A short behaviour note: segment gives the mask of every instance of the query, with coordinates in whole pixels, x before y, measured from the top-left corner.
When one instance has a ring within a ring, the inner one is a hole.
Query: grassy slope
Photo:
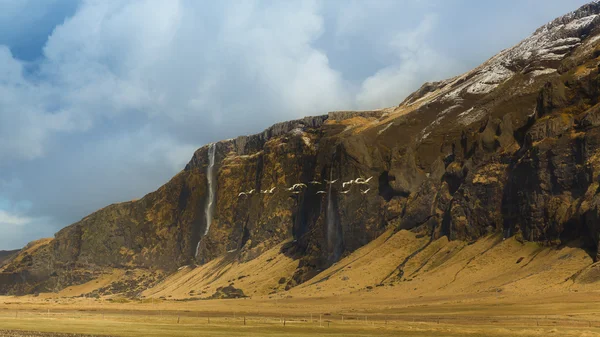
[[[285,286],[297,268],[299,261],[281,253],[283,243],[267,251],[249,262],[237,262],[234,251],[199,267],[188,266],[171,275],[154,287],[142,293],[145,298],[188,299],[209,298],[220,287],[230,285],[243,290],[247,296],[266,299],[290,297],[299,298],[309,298],[361,294],[377,297],[415,298],[421,296],[441,296],[463,294],[524,294],[567,293],[577,291],[594,291],[597,286],[598,267],[586,252],[579,248],[567,246],[558,248],[544,247],[535,243],[521,243],[512,238],[504,240],[498,235],[490,236],[471,244],[459,241],[449,242],[445,237],[432,242],[409,231],[392,232],[388,231],[375,240],[342,259],[307,282],[285,292]],[[124,272],[118,270],[86,284],[67,288],[58,294],[42,294],[42,298],[78,296],[118,280]],[[399,265],[404,273],[399,278]]]
[[[274,248],[250,262],[238,263],[229,255],[197,268],[185,268],[168,278],[156,287],[144,293],[145,296],[157,298],[162,296],[182,299],[194,297],[207,297],[213,294],[215,289],[232,283],[250,296],[291,297],[308,297],[333,296],[369,291],[370,296],[392,296],[411,297],[456,294],[491,293],[536,294],[550,292],[561,292],[594,290],[595,282],[584,283],[567,279],[581,270],[591,268],[593,261],[585,251],[572,247],[551,248],[532,243],[519,243],[513,238],[506,240],[497,235],[488,237],[473,244],[457,241],[449,242],[445,237],[430,243],[428,238],[417,238],[415,234],[407,231],[401,231],[397,233],[387,232],[377,239],[346,257],[304,284],[283,293],[282,285],[277,282],[281,279],[289,279],[297,266],[297,262],[279,253],[280,246]],[[403,276],[398,278],[398,268],[404,261]],[[276,295],[271,293],[275,288],[279,291]]]
[[[595,272],[596,266],[586,252],[574,247],[550,248],[531,243],[522,244],[513,239],[504,240],[492,235],[473,244],[458,241],[448,242],[445,238],[429,243],[429,239],[407,231],[394,233],[390,231],[343,259],[308,282],[284,292],[278,279],[291,277],[299,262],[280,253],[280,245],[245,263],[236,262],[231,253],[202,267],[183,269],[167,278],[156,287],[145,292],[146,300],[122,303],[110,302],[106,299],[66,298],[119,279],[120,273],[108,274],[102,279],[77,287],[72,287],[58,294],[43,294],[38,297],[0,297],[0,324],[3,328],[69,332],[102,333],[126,336],[248,335],[284,335],[333,334],[350,336],[391,335],[421,336],[448,335],[497,336],[558,334],[566,336],[597,335],[600,318],[596,313],[596,304],[600,299],[595,278],[586,277]],[[199,295],[208,298],[216,288],[232,283],[252,296],[248,299],[192,301],[160,300],[160,297],[175,299],[190,299]],[[330,329],[320,328],[316,322],[309,323],[311,314],[315,322],[319,316],[332,322]],[[403,277],[398,277],[398,266],[403,264]],[[282,327],[281,318],[287,318],[287,327]],[[248,317],[248,326],[243,326],[243,316]],[[211,326],[206,323],[207,316],[212,316]],[[273,288],[280,290],[272,295]]]

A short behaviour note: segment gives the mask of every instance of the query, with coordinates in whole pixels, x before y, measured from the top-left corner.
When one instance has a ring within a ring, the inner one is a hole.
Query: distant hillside
[[[8,251],[4,250],[0,250],[0,265],[3,265],[6,260],[7,260],[14,255],[20,251],[18,250],[10,250]]]

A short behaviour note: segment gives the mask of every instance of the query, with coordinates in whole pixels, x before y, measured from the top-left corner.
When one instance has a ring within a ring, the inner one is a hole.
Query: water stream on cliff
[[[206,229],[204,235],[208,234],[211,225],[213,214],[213,206],[215,198],[216,189],[215,187],[216,183],[214,173],[215,154],[216,150],[216,144],[212,143],[209,148],[208,153],[209,161],[209,165],[207,169],[207,173],[208,191],[209,192],[205,210],[206,220]]]
[[[208,152],[208,165],[206,175],[207,175],[208,195],[205,208],[205,216],[206,228],[203,236],[206,236],[208,233],[212,222],[214,205],[216,190],[216,183],[215,179],[214,170],[216,147],[216,143],[212,143],[209,147]],[[195,256],[198,256],[200,245],[201,240],[199,240],[197,244]]]
[[[332,197],[332,189],[333,183],[330,182],[333,181],[333,168],[331,168],[330,171],[329,183],[327,205],[327,236],[328,250],[330,251],[332,260],[337,260],[337,253],[336,222],[336,215],[335,206]]]

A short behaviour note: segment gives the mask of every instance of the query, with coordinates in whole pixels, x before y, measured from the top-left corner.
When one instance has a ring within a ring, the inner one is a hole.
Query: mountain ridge
[[[475,69],[447,80],[425,84],[396,107],[362,112],[339,111],[275,124],[260,133],[209,144],[198,149],[184,169],[159,189],[136,201],[110,205],[59,231],[53,239],[25,247],[14,261],[0,268],[0,292],[21,294],[56,290],[97,278],[109,268],[145,269],[148,288],[155,284],[158,272],[170,273],[183,266],[204,264],[226,255],[242,263],[250,261],[282,244],[280,253],[298,262],[292,276],[285,281],[285,289],[295,288],[390,230],[411,230],[431,243],[443,237],[453,240],[473,242],[492,234],[554,246],[576,242],[596,259],[600,251],[598,247],[600,196],[596,192],[600,175],[600,124],[598,96],[600,2],[592,2],[537,29],[530,37],[488,59]],[[209,147],[214,146],[215,204],[208,206]],[[340,183],[372,176],[368,184],[351,183],[348,190]],[[284,188],[301,182],[307,187],[288,192]],[[213,218],[206,220],[206,207],[214,207]],[[259,193],[275,186],[273,193]]]

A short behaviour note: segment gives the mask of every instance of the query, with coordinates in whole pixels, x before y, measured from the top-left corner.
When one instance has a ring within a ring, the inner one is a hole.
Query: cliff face
[[[92,278],[105,267],[134,267],[170,270],[191,263],[204,263],[233,250],[237,259],[250,260],[278,243],[289,240],[285,253],[302,260],[290,286],[306,281],[323,268],[382,234],[386,228],[412,229],[434,238],[446,235],[452,240],[474,240],[493,232],[552,245],[576,241],[597,255],[600,230],[600,131],[599,78],[600,4],[592,3],[544,26],[515,47],[503,51],[469,73],[444,81],[426,84],[396,107],[378,111],[338,112],[277,124],[259,134],[223,141],[199,149],[184,170],[158,190],[137,201],[108,206],[57,233],[55,238],[26,251],[1,269],[0,288],[3,292],[27,292],[47,290]],[[213,179],[213,204],[209,204],[209,168]],[[361,184],[341,184],[362,177]],[[286,190],[299,182],[307,185]],[[211,214],[208,231],[207,208]]]

